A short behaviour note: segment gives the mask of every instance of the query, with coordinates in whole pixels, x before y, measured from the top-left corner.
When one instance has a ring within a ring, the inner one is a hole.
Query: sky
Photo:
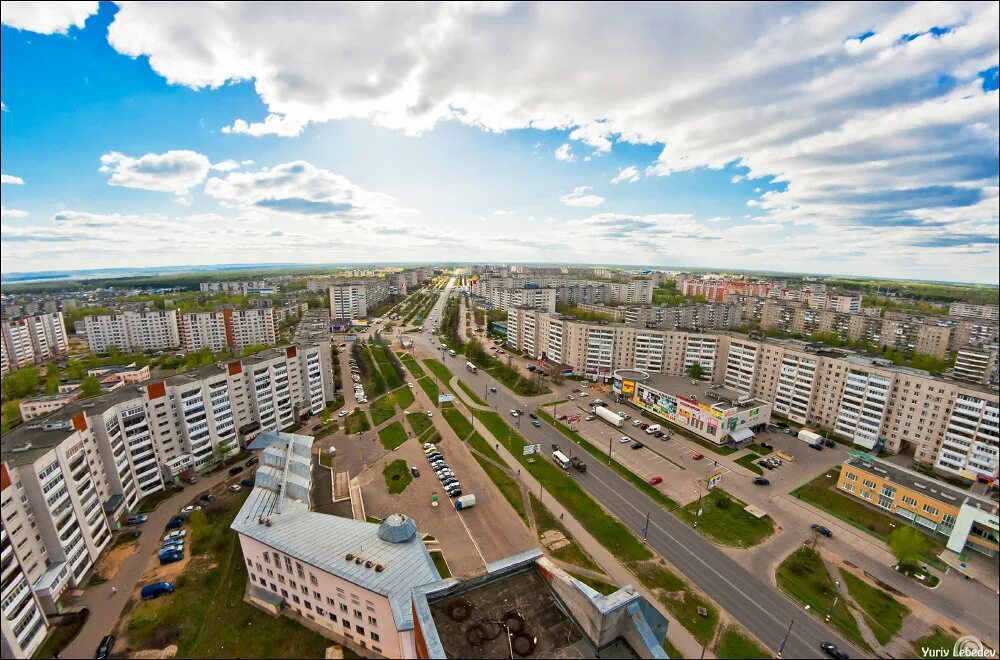
[[[0,139],[2,272],[229,263],[490,262],[604,263],[803,272],[997,283],[1000,233],[999,3],[462,3],[322,3],[2,2]]]

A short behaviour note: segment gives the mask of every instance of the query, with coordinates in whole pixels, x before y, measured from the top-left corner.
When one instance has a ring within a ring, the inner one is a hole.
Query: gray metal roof
[[[408,541],[414,537],[417,531],[416,522],[412,519],[402,514],[396,513],[388,516],[379,527],[378,534],[382,540],[393,543],[402,543]]]

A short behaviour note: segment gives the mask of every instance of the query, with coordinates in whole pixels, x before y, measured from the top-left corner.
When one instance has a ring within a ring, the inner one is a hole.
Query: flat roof
[[[534,640],[534,649],[526,656],[544,658],[638,658],[637,654],[620,638],[599,650],[582,631],[540,573],[536,565],[532,562],[520,571],[474,583],[471,588],[448,592],[446,597],[435,599],[433,594],[427,595],[428,604],[438,636],[448,658],[503,658],[511,656],[507,633],[496,621],[505,621],[512,631],[519,627],[527,637]]]
[[[924,493],[941,501],[948,502],[958,507],[967,502],[971,505],[986,511],[997,511],[998,503],[990,499],[972,493],[944,482],[869,455],[861,456],[855,455],[849,457],[844,463],[880,478],[886,478],[895,483]]]
[[[750,396],[746,393],[730,389],[720,385],[715,387],[710,382],[700,381],[692,382],[691,377],[672,376],[661,374],[650,374],[650,378],[643,384],[666,393],[680,396],[713,407],[717,404],[724,404],[719,408],[726,409],[734,407],[740,410],[756,407],[765,402],[751,397],[751,403],[741,406],[736,405],[736,401],[742,396]]]

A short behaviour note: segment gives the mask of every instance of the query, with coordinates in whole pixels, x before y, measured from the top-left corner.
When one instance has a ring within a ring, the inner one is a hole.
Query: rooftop
[[[700,381],[692,381],[691,377],[675,376],[669,376],[661,374],[651,374],[645,384],[663,392],[683,397],[711,407],[717,407],[723,410],[735,407],[739,409],[751,408],[760,405],[761,401],[751,398],[750,402],[743,405],[736,405],[740,398],[745,396],[750,398],[747,393],[731,389],[721,385],[713,386],[710,382]]]

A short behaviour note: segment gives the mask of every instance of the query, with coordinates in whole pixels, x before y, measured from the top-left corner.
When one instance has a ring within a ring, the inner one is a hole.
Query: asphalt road
[[[771,648],[776,650],[790,622],[795,619],[782,655],[788,658],[825,658],[819,646],[820,642],[832,642],[854,658],[866,657],[836,633],[772,587],[765,577],[751,574],[694,530],[659,507],[656,503],[619,476],[602,462],[588,459],[588,471],[582,474],[571,471],[571,476],[612,514],[638,533],[644,523],[646,514],[650,514],[648,542],[650,548],[669,562],[732,616]],[[497,388],[497,393],[490,393],[486,402],[504,416],[513,408],[533,410],[536,405],[515,396],[485,372],[471,373],[464,369],[464,358],[445,356],[443,361],[449,369],[476,392],[486,393],[490,385]],[[527,438],[547,448],[553,443],[567,443],[567,438],[544,422],[537,429],[525,422],[520,429]],[[412,332],[409,336],[425,354],[441,356],[441,350],[430,343],[430,335]],[[430,315],[438,318],[445,299],[452,287],[450,282]]]

